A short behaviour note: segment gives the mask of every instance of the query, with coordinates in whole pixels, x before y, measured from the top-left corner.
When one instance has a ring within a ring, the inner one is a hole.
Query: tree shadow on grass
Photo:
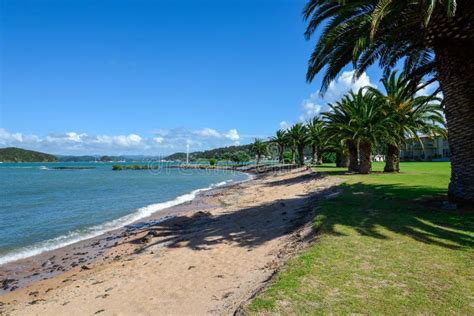
[[[439,203],[427,207],[425,201],[434,197],[444,197],[446,192],[436,188],[420,186],[410,186],[395,184],[380,184],[374,185],[359,183],[350,185],[346,184],[342,185],[344,192],[338,200],[327,201],[320,213],[325,216],[326,220],[321,226],[322,230],[329,233],[334,233],[338,224],[354,228],[358,234],[380,239],[388,239],[389,237],[381,233],[379,228],[383,227],[392,232],[410,237],[420,242],[453,249],[474,248],[474,216],[470,209],[451,211],[443,210],[442,199],[438,199]]]
[[[348,168],[341,169],[340,167],[330,166],[323,166],[321,167],[317,166],[313,169],[320,173],[326,175],[334,176],[347,175],[352,174],[346,169]]]

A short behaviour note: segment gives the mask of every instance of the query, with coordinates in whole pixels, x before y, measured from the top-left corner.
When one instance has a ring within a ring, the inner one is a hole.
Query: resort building
[[[449,147],[448,140],[441,136],[437,136],[433,137],[432,136],[422,135],[420,138],[421,142],[416,139],[410,139],[404,144],[401,147],[400,159],[406,161],[448,161],[450,156],[450,151]]]

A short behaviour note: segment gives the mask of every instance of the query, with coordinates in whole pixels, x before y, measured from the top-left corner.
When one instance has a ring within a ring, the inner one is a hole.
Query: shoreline
[[[247,174],[248,178],[243,180],[226,182],[225,184],[216,183],[204,188],[197,189],[168,201],[153,204],[142,207],[143,208],[158,204],[172,203],[187,195],[192,195],[191,199],[155,211],[147,216],[136,219],[129,223],[100,232],[96,236],[86,237],[52,249],[42,251],[39,253],[16,259],[0,264],[0,296],[27,286],[35,281],[43,281],[61,274],[77,267],[86,267],[103,259],[108,259],[108,252],[123,241],[130,234],[139,229],[151,226],[185,213],[196,207],[203,209],[211,207],[208,197],[227,188],[256,179],[256,175],[248,172],[238,171]],[[107,223],[119,220],[118,218]],[[126,216],[134,215],[132,213]]]
[[[161,167],[165,169],[185,169],[216,171],[230,171],[242,173],[247,175],[248,179],[222,184],[218,183],[212,184],[208,187],[200,188],[176,197],[172,200],[146,205],[135,210],[144,209],[155,205],[172,203],[172,205],[153,211],[151,214],[133,220],[128,222],[120,223],[115,227],[102,229],[101,231],[85,233],[85,236],[79,235],[71,241],[66,241],[62,244],[58,246],[51,246],[50,249],[41,250],[40,252],[29,255],[21,255],[22,252],[36,252],[37,248],[36,244],[53,242],[56,239],[67,237],[66,235],[62,235],[55,238],[19,248],[11,254],[9,253],[4,254],[5,257],[19,257],[2,263],[0,260],[0,278],[5,276],[3,272],[4,267],[13,263],[20,262],[37,256],[41,256],[46,253],[51,253],[62,248],[71,247],[89,240],[99,239],[104,236],[110,233],[124,228],[138,222],[146,220],[150,217],[154,217],[156,213],[165,211],[174,208],[198,198],[204,192],[216,189],[220,187],[222,188],[243,182],[250,181],[257,176],[270,172],[284,172],[294,169],[295,165],[290,164],[282,165],[265,165],[223,166],[195,165],[175,165]],[[124,218],[135,215],[131,213],[124,216],[104,223],[96,226],[103,226],[118,221],[124,221]],[[189,195],[193,195],[191,199],[180,202],[176,201]],[[0,295],[5,291],[0,282]],[[176,204],[172,202],[179,202]]]
[[[37,314],[62,314],[77,315],[102,313],[106,314],[232,314],[261,288],[288,259],[314,239],[311,220],[314,215],[314,205],[319,199],[328,198],[338,191],[336,178],[322,176],[304,168],[281,173],[268,173],[246,182],[234,183],[223,188],[206,191],[199,198],[181,206],[171,217],[155,223],[151,217],[146,226],[140,226],[124,235],[113,245],[89,263],[84,263],[43,280],[31,281],[27,286],[0,295],[0,311],[10,315]],[[102,240],[96,248],[97,253],[103,249]],[[80,253],[82,249],[74,249]]]

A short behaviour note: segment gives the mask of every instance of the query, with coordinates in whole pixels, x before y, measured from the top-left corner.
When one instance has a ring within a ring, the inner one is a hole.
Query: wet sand
[[[120,256],[126,254],[128,250],[124,251],[118,246],[128,239],[130,235],[134,235],[139,231],[173,217],[196,209],[203,210],[218,206],[213,204],[212,200],[207,198],[242,182],[236,182],[228,185],[206,190],[200,193],[191,201],[165,209],[159,211],[151,215],[124,227],[112,230],[96,237],[87,239],[82,241],[37,255],[4,264],[0,266],[0,295],[8,293],[24,287],[33,282],[48,279],[77,267],[87,267],[99,260],[106,260],[112,256]]]
[[[305,169],[297,169],[289,172],[272,172],[250,181],[201,193],[198,198],[188,203],[159,212],[135,225],[114,231],[99,237],[34,257],[7,264],[0,268],[0,275],[3,280],[3,293],[0,297],[0,313],[16,315],[35,314],[41,315],[144,314],[232,314],[264,285],[286,260],[313,238],[313,232],[309,223],[319,199],[337,194],[336,179],[321,177]]]

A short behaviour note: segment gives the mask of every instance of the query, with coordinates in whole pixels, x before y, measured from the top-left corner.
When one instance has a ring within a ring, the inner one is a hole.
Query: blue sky
[[[327,101],[333,101],[355,85],[378,84],[380,71],[374,66],[357,82],[352,82],[349,72],[342,73],[324,98],[317,96],[321,75],[311,85],[305,82],[306,63],[316,39],[306,42],[303,36],[305,25],[300,14],[305,1],[294,0],[188,1],[116,0],[112,1],[64,0],[52,1],[42,0],[32,1],[0,1],[0,147],[15,146],[62,154],[165,154],[184,150],[188,142],[194,151],[218,146],[249,143],[256,137],[269,137],[278,128],[318,113]]]

